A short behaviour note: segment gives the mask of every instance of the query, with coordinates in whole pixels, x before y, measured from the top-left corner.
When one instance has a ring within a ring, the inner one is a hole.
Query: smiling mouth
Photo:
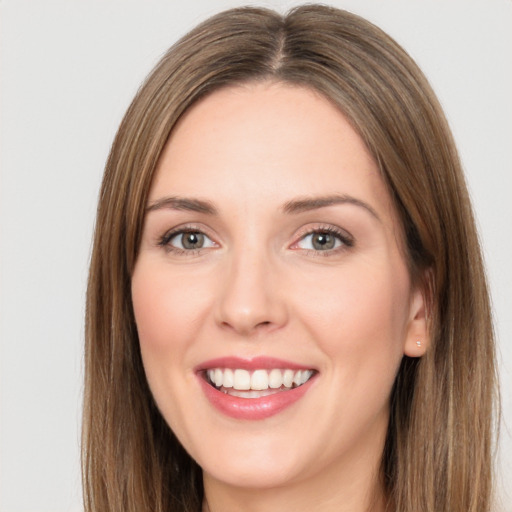
[[[204,372],[204,377],[207,382],[219,391],[229,395],[244,398],[258,398],[294,389],[303,385],[313,377],[316,371],[311,369],[303,370],[281,369],[258,369],[251,372],[244,369],[216,368],[210,368]]]

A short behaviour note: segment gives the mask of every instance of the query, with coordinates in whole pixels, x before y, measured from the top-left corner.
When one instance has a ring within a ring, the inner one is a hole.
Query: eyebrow
[[[146,212],[149,212],[164,209],[168,209],[190,211],[212,215],[217,215],[217,210],[211,202],[197,199],[169,196],[157,200],[149,204],[146,209]]]
[[[287,214],[296,214],[336,205],[351,204],[363,208],[379,221],[381,220],[376,211],[368,203],[349,195],[328,195],[330,196],[306,197],[292,200],[285,203],[282,208],[282,211]],[[209,201],[191,198],[187,198],[174,196],[169,196],[157,200],[149,204],[146,209],[146,212],[168,209],[197,212],[209,215],[217,215],[219,210]]]
[[[290,214],[296,214],[308,211],[336,205],[347,204],[351,204],[362,208],[369,212],[373,217],[380,221],[381,220],[375,209],[365,202],[350,195],[328,195],[330,196],[310,197],[301,198],[284,203],[283,210],[284,212]]]

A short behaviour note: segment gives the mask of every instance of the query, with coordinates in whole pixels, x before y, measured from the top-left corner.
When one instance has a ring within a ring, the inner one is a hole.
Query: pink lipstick
[[[197,367],[196,372],[203,391],[212,405],[223,414],[237,419],[254,420],[264,419],[277,414],[297,402],[310,388],[318,372],[312,368],[288,361],[273,358],[261,357],[248,360],[235,357],[228,357],[208,361]]]

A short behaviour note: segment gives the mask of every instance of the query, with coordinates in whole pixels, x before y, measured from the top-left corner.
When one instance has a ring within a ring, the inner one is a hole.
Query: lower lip
[[[288,391],[283,391],[270,395],[257,398],[243,398],[229,395],[218,390],[204,380],[203,376],[198,375],[199,381],[206,396],[212,405],[223,414],[236,419],[249,420],[261,420],[276,415],[300,400],[309,389],[314,377],[304,384]]]

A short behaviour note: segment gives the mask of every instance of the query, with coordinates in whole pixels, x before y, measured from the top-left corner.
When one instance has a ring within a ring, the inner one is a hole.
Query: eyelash
[[[189,233],[196,233],[201,234],[210,239],[212,239],[203,231],[205,230],[196,226],[191,225],[173,229],[165,233],[158,241],[158,245],[165,249],[167,252],[176,254],[177,255],[182,255],[193,256],[199,254],[204,248],[194,249],[183,249],[170,245],[170,241],[175,237],[179,235],[183,235]]]
[[[341,242],[341,246],[336,248],[326,250],[304,249],[302,250],[309,256],[329,257],[351,248],[354,246],[355,242],[354,238],[346,232],[330,225],[326,226],[316,226],[305,231],[306,232],[301,233],[297,241],[291,247],[296,246],[308,236],[315,234],[324,234],[333,236]]]
[[[303,249],[307,255],[326,257],[351,248],[354,246],[354,239],[346,232],[329,225],[330,226],[318,226],[307,230],[300,234],[297,241],[293,243],[291,248],[295,247],[308,236],[315,234],[324,234],[333,236],[341,242],[341,246],[336,248],[324,250],[307,249]],[[188,226],[180,227],[167,232],[158,239],[158,246],[164,248],[167,252],[182,255],[193,256],[198,254],[206,248],[192,249],[183,249],[170,245],[170,241],[175,237],[179,235],[183,235],[189,233],[199,233],[211,239],[202,228],[192,225]]]

